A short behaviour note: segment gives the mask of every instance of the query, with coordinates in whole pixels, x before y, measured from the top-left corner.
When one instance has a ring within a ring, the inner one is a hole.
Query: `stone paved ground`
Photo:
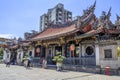
[[[48,69],[36,68],[26,69],[22,66],[10,66],[10,68],[6,67],[5,68],[5,64],[0,64],[0,80],[120,80],[120,76],[110,76],[95,74],[80,72],[76,72],[68,71],[58,72],[55,70]]]

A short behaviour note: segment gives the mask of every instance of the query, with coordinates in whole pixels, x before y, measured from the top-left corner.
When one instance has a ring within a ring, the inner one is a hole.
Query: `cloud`
[[[2,38],[6,38],[11,39],[15,37],[11,34],[0,34],[1,39]]]

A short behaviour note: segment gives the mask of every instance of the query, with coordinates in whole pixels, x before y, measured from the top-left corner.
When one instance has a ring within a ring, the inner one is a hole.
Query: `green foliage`
[[[3,50],[4,49],[0,48],[0,61],[2,59],[3,55]]]
[[[118,49],[117,52],[117,56],[120,57],[120,49]]]
[[[61,52],[57,52],[56,55],[62,55],[62,53]]]
[[[32,50],[34,48],[31,46],[30,45],[29,50]]]
[[[62,63],[65,58],[66,57],[62,56],[61,52],[57,52],[56,54],[57,55],[53,57],[53,61]]]
[[[2,59],[0,59],[0,63],[2,63]]]
[[[76,53],[79,54],[80,54],[80,50],[77,50]]]
[[[29,55],[25,55],[22,59],[22,61],[26,61],[28,56]]]

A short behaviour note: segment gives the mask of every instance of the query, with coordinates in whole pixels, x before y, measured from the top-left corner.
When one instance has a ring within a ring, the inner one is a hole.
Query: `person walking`
[[[43,69],[47,68],[47,62],[45,58],[43,58],[42,64],[42,68],[45,68]]]
[[[31,58],[29,56],[27,59],[27,68],[30,68],[31,62]]]
[[[6,62],[6,67],[10,67],[10,60],[8,58]]]

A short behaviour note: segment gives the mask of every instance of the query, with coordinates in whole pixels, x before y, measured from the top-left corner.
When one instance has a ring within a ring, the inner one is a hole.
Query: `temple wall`
[[[90,46],[91,47],[93,48],[93,54],[95,54],[95,48],[93,44],[82,44],[82,56],[85,56],[86,54],[86,48]]]
[[[3,59],[4,61],[7,57],[7,54],[5,50],[3,50]]]
[[[117,59],[115,60],[100,60],[101,68],[104,68],[108,66],[112,69],[118,69],[119,65],[118,67],[118,60]]]
[[[23,57],[24,53],[23,50],[19,49],[17,51],[17,63],[20,64],[21,64]]]
[[[100,59],[105,59],[104,50],[106,50],[110,49],[112,52],[112,59],[116,59],[117,57],[117,45],[102,45],[104,46],[100,46]]]
[[[85,45],[82,45],[82,56],[86,55],[85,54]]]
[[[35,48],[33,48],[32,51],[32,57],[34,57],[35,52]]]
[[[99,50],[100,52],[99,47],[98,43],[97,45],[96,43],[95,48],[96,60],[96,65],[99,66],[100,64],[100,55]]]
[[[101,68],[105,68],[107,66],[111,67],[113,69],[117,69],[119,67],[118,64],[117,51],[117,45],[101,45],[100,48],[100,55],[99,53],[100,57],[100,62]],[[105,50],[111,50],[112,56],[111,58],[105,58]]]
[[[120,69],[120,57],[118,57],[118,66]],[[118,39],[117,44],[118,44],[117,47],[120,47],[120,41]]]
[[[8,49],[7,49],[3,51],[3,59],[6,63],[6,61],[10,61],[11,53]],[[6,52],[6,50],[7,50],[7,51]]]

